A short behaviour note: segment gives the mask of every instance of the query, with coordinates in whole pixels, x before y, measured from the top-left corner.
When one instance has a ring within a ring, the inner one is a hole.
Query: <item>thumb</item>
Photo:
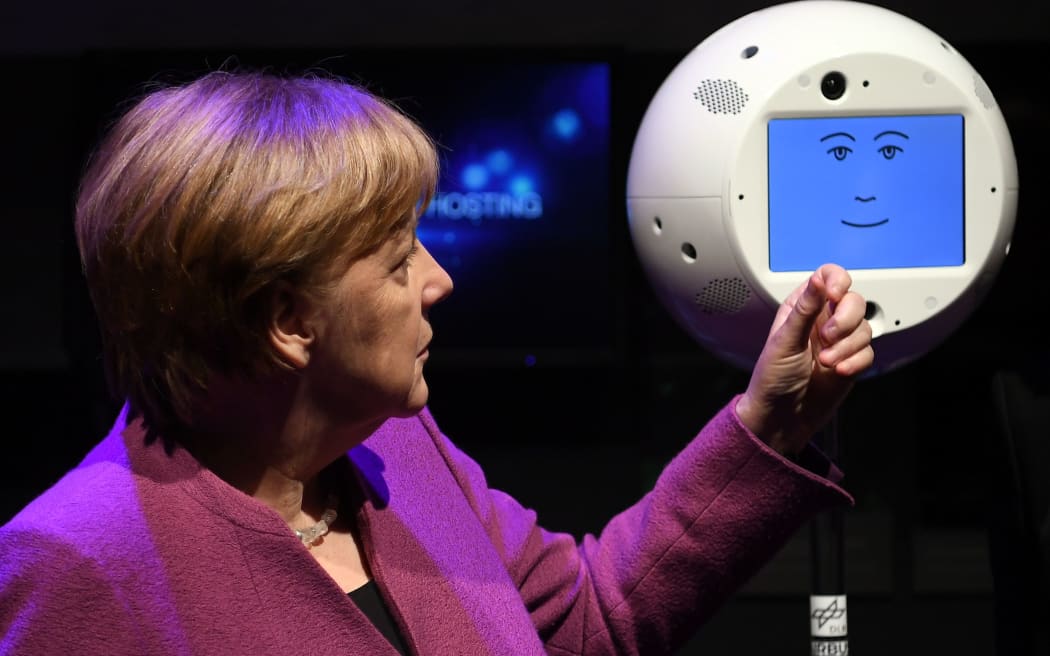
[[[793,294],[786,303],[791,305],[789,312],[780,329],[780,338],[784,344],[793,347],[799,351],[808,348],[811,332],[828,298],[825,282],[819,272],[814,272],[799,293]]]

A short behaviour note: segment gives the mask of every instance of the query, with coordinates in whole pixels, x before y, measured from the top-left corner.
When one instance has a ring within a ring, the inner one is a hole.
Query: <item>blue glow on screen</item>
[[[476,190],[484,188],[488,182],[490,174],[488,169],[484,166],[479,164],[470,164],[464,168],[461,179],[464,187],[471,190]]]
[[[566,108],[560,110],[553,115],[551,124],[556,134],[561,138],[567,141],[573,139],[578,133],[580,126],[580,119],[576,111],[570,108]]]
[[[958,266],[964,263],[964,169],[963,116],[949,115],[797,118],[769,120],[768,129],[769,198],[769,264],[771,271],[807,271],[831,261],[853,269],[946,266]]]
[[[485,160],[486,166],[493,174],[500,175],[506,174],[510,169],[513,164],[513,159],[508,151],[501,149],[496,149],[488,153]]]
[[[534,192],[535,185],[531,177],[527,175],[517,175],[509,183],[509,188],[512,193],[520,196]]]

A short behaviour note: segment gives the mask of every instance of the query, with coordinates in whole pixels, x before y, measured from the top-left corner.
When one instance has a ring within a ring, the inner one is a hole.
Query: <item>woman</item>
[[[148,94],[115,125],[88,166],[78,198],[76,227],[84,268],[99,319],[111,385],[127,403],[112,431],[80,465],[0,530],[0,652],[104,654],[542,654],[667,653],[816,511],[849,497],[826,477],[833,469],[806,443],[873,359],[863,305],[844,270],[829,264],[813,274],[782,306],[747,390],[727,405],[668,467],[651,493],[583,542],[541,529],[533,513],[486,484],[481,470],[442,435],[425,407],[428,392],[423,370],[432,333],[427,312],[452,291],[451,279],[414,237],[415,222],[436,188],[437,164],[432,144],[412,122],[366,92],[335,80],[216,72],[186,86]]]

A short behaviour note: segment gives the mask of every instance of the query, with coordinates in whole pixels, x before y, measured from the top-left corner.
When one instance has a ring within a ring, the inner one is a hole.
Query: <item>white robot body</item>
[[[628,170],[627,200],[630,229],[637,253],[659,297],[682,327],[706,347],[736,365],[749,368],[756,359],[777,306],[805,277],[812,264],[847,257],[855,289],[869,301],[869,316],[876,338],[876,372],[890,370],[928,351],[966,319],[990,287],[1009,248],[1019,190],[1016,165],[1007,125],[987,86],[972,66],[943,39],[916,22],[883,8],[845,0],[801,0],[754,12],[713,33],[680,62],[656,93],[639,127]],[[950,208],[932,227],[924,226],[928,208]],[[807,200],[825,194],[843,199]],[[856,218],[865,212],[879,220]]]

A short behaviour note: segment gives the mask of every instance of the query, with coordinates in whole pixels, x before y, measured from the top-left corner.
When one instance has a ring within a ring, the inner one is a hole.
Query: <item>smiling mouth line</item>
[[[842,220],[841,223],[852,227],[865,228],[876,227],[888,223],[889,219],[887,218],[880,221],[872,223],[858,223]]]

